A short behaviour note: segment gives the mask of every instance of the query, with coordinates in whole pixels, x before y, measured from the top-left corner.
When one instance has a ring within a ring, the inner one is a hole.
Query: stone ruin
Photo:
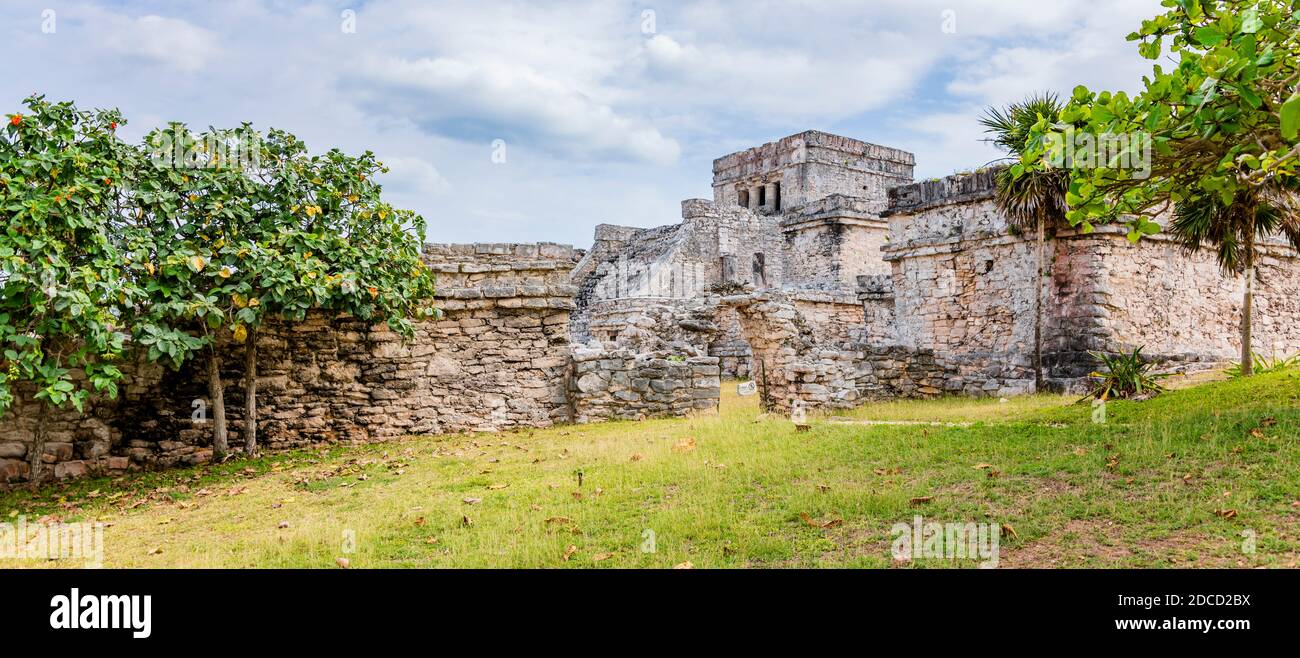
[[[912,154],[811,130],[714,161],[713,199],[683,201],[681,222],[649,229],[600,224],[590,251],[552,243],[427,245],[423,257],[438,274],[441,319],[418,323],[414,341],[404,341],[385,326],[317,313],[301,324],[270,324],[259,331],[259,437],[272,449],[342,441],[374,441],[407,434],[512,430],[562,423],[681,415],[716,410],[722,378],[752,378],[766,410],[849,408],[872,399],[1029,393],[1038,389],[1033,366],[1036,285],[1045,294],[1041,337],[1045,389],[1077,390],[1095,365],[1091,352],[1120,352],[1140,346],[1169,370],[1209,367],[1236,359],[1242,277],[1224,276],[1210,254],[1187,255],[1163,234],[1130,244],[1118,227],[1102,227],[1089,234],[1058,227],[1044,246],[1050,276],[1036,277],[1036,238],[1017,233],[994,206],[994,170],[914,183]],[[212,428],[206,421],[205,361],[201,358],[175,372],[144,363],[128,364],[118,400],[93,399],[85,413],[46,410],[26,392],[0,421],[0,486],[210,461]],[[1254,320],[1257,352],[1281,355],[1300,353],[1300,269],[1294,249],[1268,241],[1261,257]],[[240,359],[227,359],[222,368],[232,438],[243,428]],[[48,439],[38,445],[34,429],[45,413]]]
[[[715,327],[706,352],[719,359],[723,377],[754,377],[771,406],[785,410],[797,398],[811,407],[848,406],[869,398],[952,394],[1005,396],[1037,391],[1034,361],[1035,302],[1039,286],[1044,294],[1041,345],[1044,390],[1080,390],[1096,365],[1092,352],[1125,352],[1137,347],[1172,371],[1208,367],[1235,360],[1240,351],[1237,327],[1244,277],[1223,275],[1210,253],[1187,254],[1162,233],[1130,245],[1120,227],[1101,227],[1089,234],[1058,227],[1045,243],[1046,278],[1036,276],[1036,238],[1016,232],[994,203],[996,169],[912,183],[913,157],[910,153],[811,130],[714,160],[713,200],[685,200],[680,223],[652,229],[599,225],[593,245],[573,272],[578,295],[569,333],[575,342],[608,343],[648,307],[675,306],[701,316],[712,312]],[[1257,284],[1254,342],[1258,353],[1288,355],[1300,352],[1300,277],[1296,252],[1279,239],[1263,244]]]

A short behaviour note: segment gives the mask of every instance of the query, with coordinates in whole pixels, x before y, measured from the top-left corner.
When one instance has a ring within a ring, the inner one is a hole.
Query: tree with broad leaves
[[[10,408],[21,391],[29,388],[49,409],[71,406],[81,411],[92,394],[115,396],[122,373],[118,366],[129,338],[123,326],[132,306],[143,299],[143,292],[125,272],[124,259],[112,238],[113,225],[120,215],[121,156],[128,147],[113,134],[122,119],[116,111],[80,111],[71,103],[49,103],[40,95],[25,99],[26,110],[8,115],[0,134],[0,206],[7,219],[0,242],[0,415]],[[32,480],[41,478],[49,412],[38,415],[28,456]]]
[[[257,330],[268,320],[302,322],[313,309],[331,310],[386,323],[409,338],[413,331],[412,319],[432,315],[433,275],[420,260],[424,223],[422,218],[384,203],[374,175],[384,170],[371,152],[354,158],[336,150],[313,156],[294,135],[274,129],[264,136],[246,124],[234,130],[210,130],[196,135],[179,123],[145,138],[152,153],[139,186],[140,220],[131,234],[152,257],[145,265],[156,323],[193,332],[194,344],[207,349],[208,383],[214,418],[214,458],[224,458],[229,447],[221,369],[232,348],[242,349],[244,376],[243,442],[246,454],[257,450]]]
[[[214,459],[224,458],[228,450],[228,428],[221,372],[227,337],[237,336],[235,317],[239,310],[231,300],[231,291],[238,288],[236,254],[247,254],[257,233],[253,209],[257,186],[247,167],[245,146],[255,134],[248,126],[232,130],[210,130],[196,134],[182,124],[175,123],[146,135],[135,191],[137,210],[122,238],[132,253],[137,276],[146,281],[149,298],[146,310],[153,324],[189,337],[184,342],[165,342],[152,335],[140,339],[152,359],[163,355],[180,364],[206,350],[208,392],[212,411]]]
[[[255,237],[244,256],[237,250],[238,283],[229,294],[236,309],[233,331],[237,342],[244,342],[245,397],[244,428],[245,451],[256,453],[257,330],[268,318],[299,323],[314,309],[343,313],[369,321],[387,323],[390,328],[408,338],[414,334],[412,320],[433,317],[434,276],[421,260],[425,223],[422,217],[384,202],[376,176],[387,170],[370,151],[353,157],[336,149],[311,156],[305,144],[287,132],[272,129],[265,139],[257,140],[260,156],[252,174],[257,183],[253,199]]]
[[[1079,86],[1057,120],[1042,119],[1032,128],[1031,144],[1011,171],[1016,178],[1065,165],[1071,172],[1067,220],[1087,233],[1098,222],[1126,222],[1133,243],[1161,231],[1163,220],[1179,242],[1189,249],[1213,248],[1223,269],[1245,275],[1241,320],[1241,368],[1244,375],[1252,372],[1252,310],[1259,238],[1278,234],[1300,249],[1300,206],[1296,194],[1300,172],[1300,3],[1295,0],[1164,0],[1166,12],[1144,22],[1128,39],[1139,42],[1139,53],[1153,61],[1167,52],[1175,65],[1169,70],[1157,64],[1137,94],[1095,92]]]

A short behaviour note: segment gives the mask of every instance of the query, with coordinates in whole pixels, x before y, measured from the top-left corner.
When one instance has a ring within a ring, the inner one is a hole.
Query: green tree
[[[30,386],[36,398],[52,409],[69,405],[81,411],[92,393],[115,396],[122,374],[117,364],[127,346],[122,320],[144,295],[125,272],[124,259],[111,237],[123,206],[119,188],[124,150],[129,149],[113,135],[122,119],[116,111],[80,111],[71,103],[49,103],[40,95],[26,99],[27,112],[9,115],[0,136],[0,203],[8,222],[0,237],[0,349],[4,355],[0,380],[0,414],[13,405],[17,387]],[[38,416],[34,440],[29,452],[32,480],[40,477],[49,413]]]
[[[289,322],[303,321],[312,309],[325,309],[388,325],[408,339],[414,332],[412,320],[433,315],[434,277],[420,259],[425,231],[424,219],[409,211],[397,209],[384,202],[376,176],[386,170],[370,151],[354,157],[335,149],[314,157],[300,140],[285,131],[272,130],[261,143],[254,214],[258,231],[256,244],[240,262],[243,286],[236,291],[235,337],[245,334],[245,450],[252,455],[256,450],[256,412],[257,330],[268,317]]]
[[[135,212],[122,236],[131,254],[134,274],[145,282],[148,300],[140,315],[149,319],[137,333],[151,360],[165,360],[178,366],[204,349],[207,353],[207,382],[212,413],[214,458],[223,458],[229,449],[224,387],[221,376],[228,338],[242,340],[244,331],[236,318],[250,303],[236,304],[237,299],[248,299],[249,284],[241,276],[240,262],[256,250],[259,227],[253,210],[259,188],[247,159],[248,144],[255,143],[256,133],[247,126],[231,130],[210,130],[196,134],[180,123],[147,135],[134,191]]]
[[[1300,249],[1300,236],[1295,197],[1300,160],[1300,8],[1294,0],[1166,0],[1166,12],[1142,23],[1140,30],[1130,35],[1144,57],[1157,60],[1166,50],[1177,65],[1168,71],[1157,64],[1136,96],[1077,88],[1056,123],[1043,119],[1032,129],[1035,146],[1027,149],[1015,170],[1018,177],[1064,164],[1072,170],[1066,219],[1086,232],[1099,222],[1127,222],[1131,242],[1161,231],[1160,221],[1173,220],[1169,227],[1184,247],[1214,249],[1223,268],[1246,276],[1241,322],[1242,373],[1251,373],[1253,295],[1258,237],[1279,233]]]
[[[1046,231],[1063,222],[1067,208],[1065,198],[1068,191],[1069,177],[1065,170],[1051,169],[1013,172],[1009,167],[997,171],[996,203],[1012,225],[1021,231],[1034,230],[1037,235],[1034,344],[1033,364],[1036,390],[1043,389],[1042,336],[1043,282],[1047,275],[1045,260]],[[980,122],[992,136],[992,142],[1010,155],[1021,158],[1034,136],[1034,128],[1040,121],[1057,122],[1063,105],[1056,94],[1042,93],[1002,108],[993,107],[987,109]]]

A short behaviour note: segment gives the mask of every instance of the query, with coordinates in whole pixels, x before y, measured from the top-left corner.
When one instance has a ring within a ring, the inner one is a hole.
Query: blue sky
[[[586,247],[598,222],[650,226],[677,222],[682,198],[710,197],[711,161],[721,155],[814,127],[916,153],[918,179],[979,167],[1000,155],[984,142],[977,120],[982,108],[1046,89],[1068,93],[1077,83],[1105,89],[1133,89],[1150,66],[1123,37],[1160,10],[1158,0],[864,0],[637,2],[618,0],[519,2],[388,0],[357,2],[266,0],[199,2],[0,0],[0,54],[9,65],[0,81],[0,113],[19,111],[20,100],[34,91],[89,107],[120,107],[130,121],[122,137],[135,140],[154,126],[178,119],[196,127],[236,125],[242,121],[294,131],[316,149],[374,150],[392,169],[383,182],[391,199],[426,216],[432,241],[557,241]]]

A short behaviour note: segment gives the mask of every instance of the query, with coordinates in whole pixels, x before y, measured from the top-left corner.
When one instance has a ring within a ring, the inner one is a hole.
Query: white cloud
[[[512,66],[494,62],[475,63],[453,58],[426,58],[411,60],[396,58],[366,60],[361,70],[367,81],[376,87],[385,108],[396,109],[409,119],[423,125],[470,124],[490,138],[494,129],[500,137],[514,136],[535,139],[557,151],[574,155],[620,156],[664,164],[673,163],[681,152],[678,144],[644,121],[619,113],[610,107],[525,65]]]
[[[140,58],[192,73],[204,67],[218,52],[215,36],[207,30],[192,25],[184,20],[153,15],[147,15],[136,19],[117,18],[108,20],[108,24],[99,28],[104,44],[109,50],[126,56]]]
[[[21,3],[0,3],[0,59],[24,62],[0,77],[0,107],[11,107],[33,90],[86,107],[121,107],[130,121],[125,139],[166,120],[221,126],[246,121],[293,131],[316,149],[373,150],[389,163],[386,193],[427,217],[436,240],[560,240],[584,244],[599,221],[652,226],[675,222],[680,198],[708,196],[713,157],[813,127],[915,151],[921,177],[979,166],[995,156],[976,121],[982,108],[1047,88],[1067,92],[1079,82],[1097,88],[1131,88],[1148,68],[1123,36],[1160,10],[1158,0],[658,0],[582,0],[484,3],[480,0],[374,0],[350,4],[327,0],[232,0],[216,3],[165,3],[160,0],[68,0],[58,3],[59,33],[41,34],[39,16]],[[507,139],[510,163],[496,166],[488,160],[494,138]],[[346,6],[356,10],[356,33],[342,33],[340,12]],[[655,33],[643,34],[641,11],[655,9]],[[944,10],[955,11],[956,33],[944,33]]]
[[[389,172],[381,176],[380,181],[386,192],[393,192],[409,195],[427,195],[432,196],[446,193],[452,187],[433,165],[417,157],[388,157],[381,160],[389,168]]]

